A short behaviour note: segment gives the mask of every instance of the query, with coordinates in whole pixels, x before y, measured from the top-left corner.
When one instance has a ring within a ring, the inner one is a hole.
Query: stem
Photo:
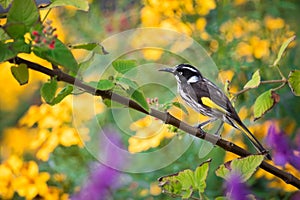
[[[38,64],[16,57],[16,58],[9,60],[9,62],[19,64],[23,63],[27,65],[28,68],[42,73],[48,75],[52,77],[56,76],[58,81],[62,81],[71,84],[80,88],[86,92],[96,96],[100,96],[104,99],[110,99],[121,104],[125,106],[149,115],[162,120],[166,124],[170,124],[184,131],[189,134],[217,145],[225,150],[233,153],[242,157],[252,155],[251,153],[232,143],[212,134],[208,134],[201,129],[191,126],[180,120],[174,117],[167,112],[162,112],[158,110],[151,108],[149,112],[148,112],[138,104],[134,101],[128,98],[114,93],[110,90],[98,90],[71,76],[58,69],[52,70]],[[300,180],[291,174],[280,169],[270,164],[265,161],[263,161],[259,167],[264,170],[283,180],[288,184],[290,184],[300,189]]]
[[[283,80],[286,80],[285,76],[284,76],[278,66],[277,64],[276,68],[278,71]]]
[[[279,83],[284,83],[287,81],[284,79],[280,79],[282,80],[273,80],[261,81],[260,84],[266,84]]]
[[[271,90],[274,91],[278,90],[284,87],[287,83],[288,82],[285,82],[283,83],[279,86]]]
[[[272,90],[275,90],[273,91],[280,89],[286,85],[287,81],[284,77],[283,79],[279,80],[272,80],[260,81],[260,84],[270,84],[279,83],[283,83],[280,86]],[[252,88],[246,88],[244,89],[239,91],[235,93],[234,94],[235,98],[241,94],[246,92],[251,89],[254,89]]]
[[[41,21],[43,24],[44,22],[48,16],[52,9],[51,7],[47,12],[43,19]]]

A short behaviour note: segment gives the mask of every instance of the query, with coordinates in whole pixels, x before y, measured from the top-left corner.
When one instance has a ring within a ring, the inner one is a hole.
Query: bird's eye
[[[179,72],[179,75],[182,75],[183,73],[184,72]]]

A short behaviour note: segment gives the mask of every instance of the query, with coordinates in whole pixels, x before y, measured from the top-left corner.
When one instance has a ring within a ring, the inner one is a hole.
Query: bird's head
[[[164,68],[159,70],[159,71],[163,71],[171,73],[175,76],[176,80],[181,83],[181,82],[194,83],[200,81],[202,78],[202,76],[198,69],[193,66],[189,64],[180,64],[172,68]]]

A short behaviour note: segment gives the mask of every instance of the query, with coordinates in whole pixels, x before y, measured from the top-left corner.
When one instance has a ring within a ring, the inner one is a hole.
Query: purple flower
[[[229,199],[234,200],[244,200],[248,199],[247,197],[250,193],[249,188],[248,190],[247,185],[243,182],[241,177],[240,174],[236,173],[231,173],[229,178],[227,179],[226,184],[226,193]]]
[[[102,200],[108,199],[111,195],[111,190],[117,186],[118,179],[120,175],[120,172],[112,168],[101,163],[96,162],[91,164],[91,171],[87,181],[81,189],[79,193],[75,194],[72,198],[72,200],[83,200],[87,199],[92,200]],[[122,146],[120,139],[116,133],[108,129],[103,130],[104,135],[111,143],[104,143],[102,137],[100,147],[100,152],[105,153],[106,161],[110,163],[118,164],[123,161],[114,150],[113,145]],[[100,136],[103,137],[103,135]]]
[[[282,131],[277,131],[274,123],[272,123],[269,128],[268,133],[266,140],[267,143],[271,148],[273,152],[274,162],[277,165],[283,166],[288,163],[289,163],[293,166],[298,169],[300,169],[300,158],[299,149],[293,149],[292,145],[287,135]],[[300,139],[296,138],[297,144],[300,140]]]
[[[296,192],[292,195],[290,199],[293,200],[299,200],[300,198],[300,192],[298,192],[300,191]]]

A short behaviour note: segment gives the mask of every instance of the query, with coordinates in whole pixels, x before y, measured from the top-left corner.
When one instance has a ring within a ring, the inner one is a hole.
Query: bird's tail
[[[250,140],[255,147],[260,153],[265,154],[266,154],[266,157],[270,160],[272,160],[272,158],[270,154],[268,152],[256,138],[244,124],[240,121],[236,121],[235,125],[237,125],[238,129],[239,129],[246,134],[246,135]]]

